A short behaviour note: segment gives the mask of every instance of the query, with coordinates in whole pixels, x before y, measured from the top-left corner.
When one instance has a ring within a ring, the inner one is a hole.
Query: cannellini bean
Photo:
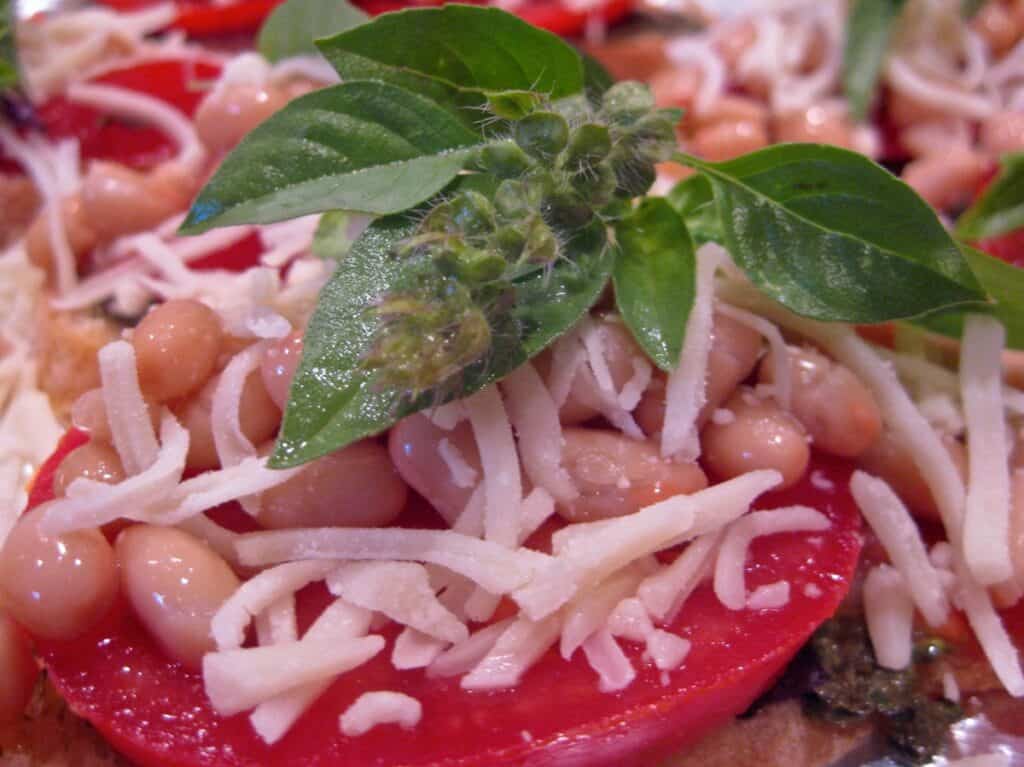
[[[990,52],[997,58],[1007,53],[1014,45],[1020,37],[1022,31],[1009,4],[999,0],[989,0],[974,16],[971,20],[971,27],[988,45]]]
[[[212,617],[223,603],[239,586],[239,580],[225,560],[200,540],[178,529],[139,524],[125,530],[117,538],[115,548],[121,575],[121,586],[138,618],[166,654],[190,669],[199,670],[203,654],[216,648],[209,629]]]
[[[268,394],[282,412],[287,404],[291,383],[300,362],[303,346],[303,331],[295,331],[285,338],[274,342],[268,346],[261,363],[261,375]]]
[[[774,121],[775,141],[784,142],[824,143],[854,149],[853,127],[846,116],[845,109],[833,104],[815,104],[805,109],[776,115]]]
[[[897,127],[906,127],[923,122],[940,121],[946,117],[942,110],[917,100],[912,94],[908,94],[895,89],[886,90],[887,98],[887,115]]]
[[[317,459],[309,464],[301,473],[284,483],[264,492],[259,519],[264,525],[274,528],[307,527],[367,527],[384,526],[394,521],[404,508],[407,497],[407,487],[391,460],[385,447],[376,441],[364,440]]]
[[[131,340],[136,356],[140,384],[144,393],[158,402],[185,396],[201,388],[213,373],[222,343],[223,333],[219,318],[214,311],[197,300],[170,300],[149,312],[135,329]]]
[[[33,656],[27,637],[6,612],[0,611],[0,678],[3,682],[0,686],[0,724],[8,724],[16,722],[22,715],[31,697],[39,672],[39,668]]]
[[[936,521],[942,520],[931,493],[910,453],[898,442],[890,430],[884,430],[876,443],[858,457],[858,462],[863,470],[886,481],[903,501],[915,516]],[[967,454],[963,445],[953,437],[943,434],[942,441],[963,478],[967,476]]]
[[[707,487],[707,478],[696,463],[678,463],[661,458],[658,446],[654,443],[631,440],[614,431],[582,428],[564,429],[563,463],[581,494],[575,500],[558,504],[558,512],[570,522],[583,522],[620,516],[634,512],[641,508],[674,495],[692,493]]]
[[[482,476],[479,453],[469,423],[462,422],[449,432],[433,424],[423,413],[406,417],[389,431],[389,449],[391,460],[403,480],[418,493],[451,524],[463,511],[473,491],[473,483],[457,482],[440,451],[441,440],[447,440],[449,446],[476,475],[477,480]]]
[[[61,204],[61,213],[67,239],[71,250],[77,259],[81,259],[99,243],[99,237],[86,216],[81,197],[77,194],[63,200]],[[54,255],[50,239],[48,217],[44,209],[35,216],[26,234],[25,246],[29,260],[38,267],[52,274],[54,267]]]
[[[762,348],[762,338],[756,331],[728,316],[716,313],[713,320],[712,337],[706,376],[706,401],[698,416],[698,425],[703,425],[712,414],[754,370]],[[665,377],[659,373],[645,393],[633,415],[648,437],[660,434],[664,420],[665,406]]]
[[[0,593],[10,614],[33,634],[48,639],[70,639],[89,629],[107,612],[117,594],[118,580],[115,558],[111,546],[98,530],[82,530],[60,536],[44,536],[37,530],[42,508],[25,514],[13,528],[0,552]]]
[[[692,115],[694,128],[704,128],[723,122],[733,123],[738,122],[747,122],[761,124],[766,124],[769,116],[769,112],[766,106],[760,101],[745,96],[725,95],[717,99],[707,108]]]
[[[217,375],[194,396],[175,404],[171,409],[189,432],[189,445],[186,464],[189,469],[202,471],[219,468],[220,464],[213,435],[211,415],[214,394],[219,380]],[[239,405],[239,421],[242,432],[253,445],[258,445],[272,437],[280,424],[281,412],[266,390],[262,376],[256,371],[246,378]]]
[[[90,166],[82,185],[81,198],[85,216],[103,242],[128,233],[150,229],[188,206],[194,187],[193,175],[175,163],[165,163],[146,174],[116,163],[95,160]]]
[[[1017,111],[1005,111],[996,114],[982,124],[980,138],[982,147],[996,156],[1024,150],[1024,113]]]
[[[650,80],[650,86],[658,107],[667,108],[677,107],[687,109],[691,108],[702,84],[703,74],[701,68],[693,65],[679,65],[665,68],[657,72]]]
[[[281,88],[267,84],[261,86],[248,84],[235,84],[212,92],[198,107],[194,120],[199,138],[208,149],[216,153],[230,150],[250,131],[288,103],[288,94]]]
[[[28,177],[0,172],[0,208],[5,214],[0,224],[0,248],[4,247],[23,232],[31,223],[39,210],[40,198],[35,186]]]
[[[726,480],[757,469],[775,469],[783,475],[782,487],[789,487],[801,479],[806,471],[810,456],[806,435],[801,425],[793,416],[776,405],[773,401],[759,400],[749,388],[743,387],[725,403],[725,409],[732,413],[731,421],[709,422],[701,432],[702,454],[709,473],[720,480]]]
[[[91,441],[69,453],[60,464],[54,476],[53,487],[55,496],[60,497],[64,495],[68,486],[76,479],[83,478],[110,484],[115,484],[125,479],[125,471],[117,453],[110,445],[96,441]]]
[[[87,391],[77,398],[72,405],[70,414],[72,423],[75,428],[89,434],[92,441],[110,444],[112,440],[102,390],[98,388]],[[155,431],[159,432],[160,418],[159,408],[155,403],[147,402],[149,414]]]
[[[618,393],[635,374],[634,359],[646,357],[623,323],[608,317],[598,318],[603,337],[602,348],[604,357],[615,389]],[[583,365],[576,372],[567,398],[560,408],[559,417],[562,424],[575,425],[595,418],[598,414],[602,395],[595,378],[587,365]],[[542,376],[550,382],[552,374],[550,354],[544,354],[537,359],[536,364]]]
[[[976,188],[990,170],[991,162],[985,155],[969,149],[958,149],[923,157],[910,163],[904,168],[902,177],[921,197],[938,210],[951,211],[971,201]]]
[[[807,431],[815,448],[843,457],[856,457],[873,445],[881,433],[882,425],[881,414],[873,395],[845,366],[831,360],[813,349],[791,347],[789,355],[790,379],[792,384],[791,399],[791,410]],[[758,378],[761,383],[770,384],[774,382],[773,356],[771,352],[760,364]]]
[[[688,144],[695,154],[709,161],[722,161],[731,159],[767,146],[769,141],[765,123],[744,120],[728,121],[723,120],[697,130]]]

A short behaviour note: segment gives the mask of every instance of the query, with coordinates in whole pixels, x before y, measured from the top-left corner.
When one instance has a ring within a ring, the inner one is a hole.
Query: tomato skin
[[[593,672],[580,653],[566,663],[552,650],[531,669],[514,692],[466,693],[455,680],[428,680],[423,672],[394,672],[388,649],[356,672],[340,678],[280,742],[269,748],[253,732],[245,715],[223,719],[211,712],[199,677],[166,660],[124,604],[118,604],[98,627],[72,642],[39,642],[37,647],[56,687],[74,711],[92,722],[113,746],[142,767],[254,767],[379,765],[413,767],[556,767],[641,767],[694,741],[746,708],[775,678],[820,622],[831,615],[846,593],[860,552],[860,518],[846,489],[851,465],[818,457],[814,468],[837,489],[826,491],[807,483],[766,498],[757,505],[771,507],[803,502],[821,509],[834,521],[831,530],[816,535],[788,534],[755,541],[746,572],[749,589],[787,577],[793,584],[790,604],[782,610],[731,612],[722,606],[706,583],[690,598],[672,629],[694,642],[684,666],[670,674],[664,687],[656,669],[641,660],[641,647],[623,646],[639,672],[634,685],[615,695],[599,693]],[[422,700],[425,718],[413,732],[383,726],[352,740],[338,732],[338,716],[362,691],[400,690]],[[68,436],[37,480],[32,503],[48,500],[53,468],[83,437]],[[327,601],[326,591],[318,585],[301,593],[299,603],[306,624]],[[802,587],[813,582],[821,593],[811,598]]]
[[[981,250],[1014,266],[1024,268],[1024,227],[999,236],[983,239],[974,244]]]

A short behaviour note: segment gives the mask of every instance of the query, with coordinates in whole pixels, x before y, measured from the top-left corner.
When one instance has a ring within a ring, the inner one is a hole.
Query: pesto
[[[963,716],[960,707],[950,701],[933,699],[922,691],[916,670],[917,664],[931,662],[946,651],[941,643],[926,640],[918,645],[914,663],[905,670],[893,671],[878,666],[872,650],[866,626],[860,618],[837,617],[823,624],[810,641],[806,653],[811,665],[805,701],[805,711],[840,725],[873,720],[895,750],[894,757],[907,764],[920,764],[928,761],[943,749],[951,725]]]

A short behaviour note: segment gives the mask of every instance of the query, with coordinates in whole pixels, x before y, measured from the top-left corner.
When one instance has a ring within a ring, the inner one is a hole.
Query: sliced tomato
[[[991,255],[1017,267],[1024,268],[1024,227],[1000,236],[983,239],[975,243],[977,247]]]
[[[37,111],[38,119],[47,135],[52,139],[73,138],[78,139],[83,160],[100,159],[116,162],[138,169],[147,169],[173,157],[177,152],[177,147],[171,139],[154,127],[107,115],[93,108],[73,103],[61,97],[55,97],[41,105]],[[96,78],[93,82],[118,86],[155,97],[191,116],[206,93],[202,85],[213,80],[219,75],[219,67],[206,62],[194,60],[158,60],[111,71]]]
[[[386,651],[358,671],[342,676],[276,746],[267,746],[254,734],[245,715],[223,718],[211,711],[199,676],[166,659],[123,603],[115,606],[108,618],[88,634],[70,642],[38,642],[38,649],[52,680],[73,711],[91,721],[113,746],[142,767],[257,767],[350,767],[369,764],[412,767],[495,767],[499,765],[587,767],[644,765],[697,739],[745,709],[775,678],[820,622],[832,615],[849,588],[860,550],[860,518],[846,489],[851,468],[847,463],[820,457],[813,462],[817,481],[762,499],[761,506],[808,504],[828,514],[833,526],[823,533],[776,535],[754,541],[747,567],[748,588],[787,579],[791,585],[790,603],[778,610],[729,612],[705,584],[693,594],[672,629],[692,641],[693,649],[682,668],[664,676],[643,660],[639,647],[629,646],[626,651],[639,671],[636,682],[619,694],[603,694],[581,653],[566,663],[552,649],[511,692],[469,693],[454,680],[428,679],[422,671],[396,672]],[[414,696],[423,703],[423,720],[413,731],[384,726],[356,739],[340,735],[337,718],[363,691],[394,689]],[[70,434],[40,475],[31,498],[34,504],[46,501],[55,464],[83,438]],[[307,621],[326,603],[326,593],[319,587],[300,594],[300,609]]]

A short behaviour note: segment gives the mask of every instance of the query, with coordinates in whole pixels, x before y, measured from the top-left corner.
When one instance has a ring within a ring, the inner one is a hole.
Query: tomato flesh
[[[817,626],[832,614],[848,590],[860,550],[860,517],[847,491],[850,464],[818,456],[814,463],[817,481],[763,498],[760,507],[805,503],[826,512],[833,524],[825,533],[777,535],[756,540],[747,566],[748,589],[785,579],[791,583],[791,599],[783,609],[731,612],[719,603],[707,583],[694,593],[671,628],[694,643],[683,667],[664,677],[642,659],[642,648],[627,643],[624,648],[638,670],[636,682],[617,695],[598,692],[596,677],[580,653],[567,663],[552,649],[528,672],[516,690],[485,693],[464,692],[456,680],[428,679],[422,671],[396,672],[390,662],[389,649],[355,672],[342,676],[275,746],[267,746],[254,734],[245,715],[221,718],[210,709],[200,677],[167,660],[124,604],[118,604],[98,627],[72,642],[39,641],[37,647],[55,686],[75,712],[87,719],[120,751],[143,767],[272,767],[296,764],[319,767],[377,764],[416,767],[478,767],[504,765],[585,767],[645,765],[695,740],[745,709],[776,677]],[[400,690],[423,703],[423,720],[414,731],[382,726],[357,739],[340,735],[337,718],[363,691]],[[85,439],[72,431],[40,473],[32,494],[33,505],[49,499],[52,473],[64,455]],[[300,593],[300,612],[314,615],[327,599],[320,586]]]

